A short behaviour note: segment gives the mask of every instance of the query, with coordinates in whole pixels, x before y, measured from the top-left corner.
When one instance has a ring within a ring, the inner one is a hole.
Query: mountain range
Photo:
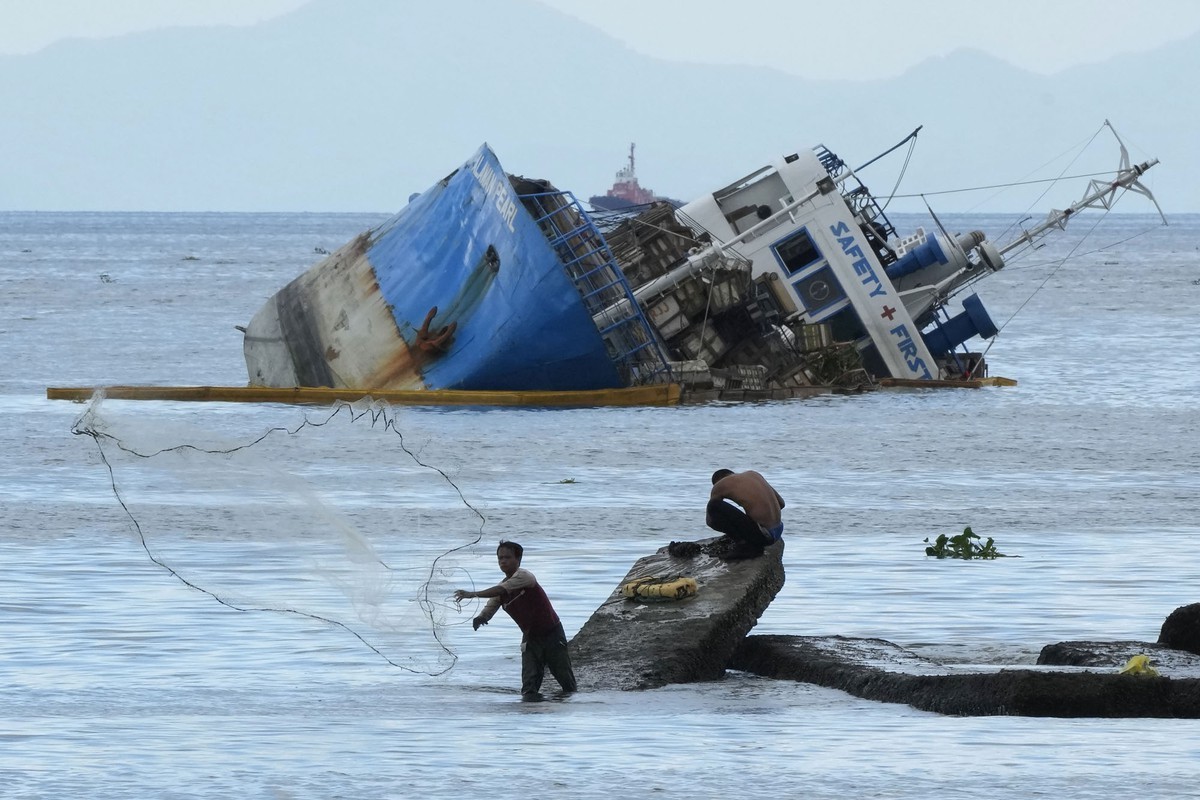
[[[508,172],[545,179],[584,198],[605,191],[636,141],[638,178],[658,194],[687,200],[745,177],[775,157],[823,143],[853,166],[863,165],[921,126],[911,157],[903,147],[862,172],[863,181],[902,210],[1009,211],[1069,203],[1087,187],[1085,178],[1012,190],[953,191],[1065,175],[1089,175],[1117,167],[1118,143],[1102,125],[1108,118],[1136,161],[1162,159],[1146,179],[1166,214],[1200,211],[1199,106],[1179,82],[1200,73],[1200,36],[1050,76],[1036,75],[968,48],[925,61],[897,78],[875,81],[810,81],[770,69],[667,62],[636,53],[598,30],[531,0],[443,0],[437,3],[393,3],[380,0],[315,0],[291,13],[250,27],[170,28],[98,40],[64,40],[33,54],[0,57],[0,210],[392,211],[463,163],[483,141],[492,145]],[[1154,213],[1143,198],[1127,198],[1118,211]],[[846,37],[846,59],[854,58],[853,34]],[[1071,160],[1094,137],[1083,158]]]

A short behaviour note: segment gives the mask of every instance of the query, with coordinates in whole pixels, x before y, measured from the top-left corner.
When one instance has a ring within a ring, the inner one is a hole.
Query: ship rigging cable
[[[1024,253],[1041,246],[1038,241],[1051,228],[1065,229],[1068,222],[1078,212],[1088,208],[1103,207],[1104,213],[1094,221],[1090,228],[1053,267],[1043,279],[999,328],[984,350],[985,357],[998,336],[1061,268],[1069,261],[1079,257],[1078,251],[1112,210],[1118,199],[1127,192],[1133,191],[1149,198],[1158,210],[1164,226],[1167,221],[1149,189],[1140,183],[1140,178],[1157,160],[1148,161],[1142,164],[1131,164],[1126,146],[1109,121],[1105,120],[1103,124],[1079,149],[1051,184],[1064,180],[1063,175],[1081,156],[1105,128],[1109,129],[1120,147],[1120,162],[1118,170],[1114,173],[1115,177],[1105,182],[1091,180],[1088,190],[1082,198],[1063,211],[1052,211],[1045,221],[1029,230],[1022,229],[1022,235],[999,249],[1002,254],[1012,253],[1011,258],[1018,258]],[[944,235],[949,235],[922,194],[927,208]],[[1003,237],[1026,220],[1029,216],[1023,216],[1004,231]],[[957,287],[956,294],[977,282],[977,278]],[[1031,204],[1040,202],[1050,190],[1048,186]],[[1127,241],[1149,231],[1143,231],[1121,241]]]
[[[917,135],[923,126],[920,126],[910,134],[906,140],[909,144],[904,161],[894,184],[887,198],[881,206],[880,211],[885,212],[893,199],[897,197],[896,193],[904,178],[914,153],[917,139]],[[859,168],[861,170],[874,161],[891,152],[904,143],[903,141],[890,150]]]
[[[1006,183],[937,191],[928,191],[913,195],[896,195],[896,197],[907,198],[932,196],[989,190],[993,189],[1002,190],[1030,185],[1050,184],[1044,192],[1028,205],[1026,211],[1045,196],[1051,186],[1060,181],[1087,178],[1107,177],[1118,173],[1107,171],[1068,176],[1064,174],[1079,158],[1094,141],[1105,127],[1111,127],[1106,120],[1083,144],[1069,148],[1040,166],[1028,171],[1026,175],[1035,174],[1074,150],[1074,155],[1056,177],[1030,180],[1024,179]]]
[[[964,193],[994,189],[1004,189],[1030,185],[1051,184],[1064,180],[1103,177],[1117,174],[1112,170],[1050,178],[1016,181],[1004,183],[935,191],[927,191],[910,194],[898,194],[890,195],[888,199],[910,199],[923,197]]]
[[[1033,207],[1041,202],[1057,182],[1069,179],[1064,177],[1064,173],[1074,165],[1082,156],[1085,151],[1094,143],[1096,139],[1108,124],[1107,121],[1098,128],[1087,141],[1080,146],[1070,160],[1065,164],[1057,177],[1050,182],[1041,193],[1026,206],[1025,213],[1028,214]],[[1014,222],[999,234],[1000,238],[1005,238],[1019,222]],[[1039,170],[1047,165],[1043,165]]]
[[[1041,290],[1056,273],[1070,260],[1075,256],[1075,252],[1097,228],[1109,212],[1106,211],[1093,222],[1092,226],[1082,238],[1074,244],[1069,252],[1059,260],[1047,274],[1021,303],[1017,308],[998,328],[997,337],[1007,326]],[[989,349],[995,337],[988,345]]]

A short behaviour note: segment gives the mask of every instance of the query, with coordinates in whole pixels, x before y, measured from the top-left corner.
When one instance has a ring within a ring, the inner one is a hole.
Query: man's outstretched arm
[[[457,589],[454,594],[455,600],[460,601],[464,599],[477,598],[490,598],[499,597],[507,591],[503,584],[496,585],[482,590],[473,591],[461,589]]]
[[[482,625],[486,625],[499,609],[501,605],[503,597],[509,590],[502,583],[486,589],[475,591],[460,589],[456,590],[454,596],[456,601],[471,598],[488,598],[487,602],[479,615],[472,620],[473,630],[478,630]]]

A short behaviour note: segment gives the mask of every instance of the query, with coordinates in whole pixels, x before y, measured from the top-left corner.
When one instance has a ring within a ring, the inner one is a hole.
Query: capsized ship
[[[789,154],[681,207],[659,201],[616,213],[589,213],[573,195],[543,180],[508,175],[486,143],[469,160],[381,225],[358,236],[284,287],[259,310],[245,329],[244,349],[251,386],[529,391],[593,390],[678,382],[690,398],[791,396],[830,386],[862,386],[884,381],[957,381],[987,376],[986,360],[972,345],[998,333],[977,295],[968,293],[952,316],[949,299],[1003,267],[1005,254],[1061,227],[1085,207],[1110,207],[1120,189],[1150,194],[1137,180],[1156,160],[1131,166],[1123,144],[1121,165],[1113,181],[1093,181],[1083,199],[1002,247],[992,244],[983,232],[916,231],[901,237],[853,169],[823,145]]]

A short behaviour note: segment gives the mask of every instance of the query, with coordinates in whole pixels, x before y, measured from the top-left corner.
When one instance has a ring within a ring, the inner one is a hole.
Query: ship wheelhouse
[[[770,286],[779,306],[804,323],[826,325],[835,341],[856,343],[866,370],[877,378],[936,379],[946,370],[946,354],[962,342],[939,336],[928,339],[920,330],[939,321],[937,316],[950,292],[979,274],[981,264],[997,270],[1002,263],[980,233],[954,238],[922,232],[901,241],[874,197],[840,158],[821,145],[813,149],[786,156],[680,209],[680,216],[701,226],[726,248],[734,249],[752,263],[752,276]],[[979,324],[961,332],[966,335],[994,335],[994,327],[979,308],[973,313]],[[929,349],[935,341],[939,352]]]

